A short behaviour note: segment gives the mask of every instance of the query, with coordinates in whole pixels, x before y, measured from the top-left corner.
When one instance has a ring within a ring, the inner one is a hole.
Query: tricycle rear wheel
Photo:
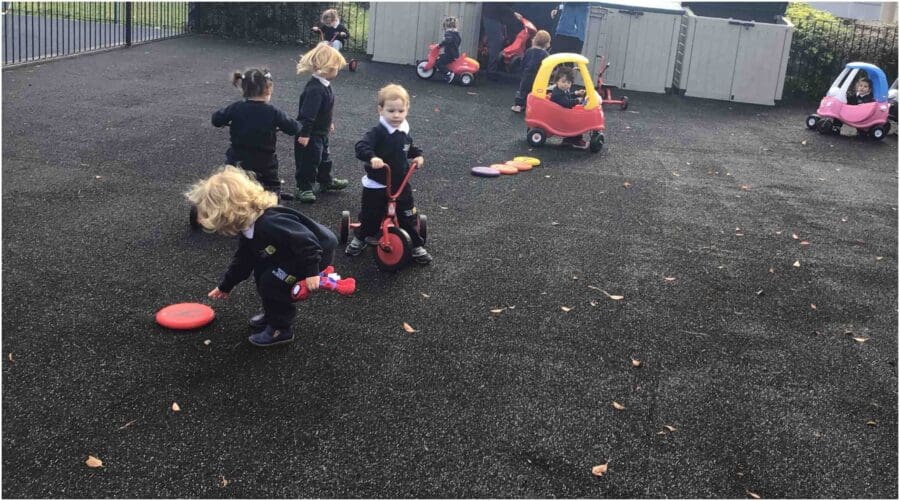
[[[349,237],[350,219],[350,211],[342,211],[340,223],[339,228],[339,241],[342,245],[347,243]]]

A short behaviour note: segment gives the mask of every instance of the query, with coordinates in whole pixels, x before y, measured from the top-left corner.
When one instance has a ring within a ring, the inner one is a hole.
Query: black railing
[[[870,23],[847,20],[834,20],[810,19],[790,19],[795,24],[785,82],[785,93],[790,97],[810,99],[816,99],[824,95],[833,81],[846,63],[856,61],[869,62],[881,68],[886,73],[889,85],[898,76],[898,52],[897,41],[898,29],[896,24]]]
[[[347,27],[350,37],[347,44],[346,50],[353,52],[365,52],[366,48],[368,34],[369,12],[369,2],[336,2],[328,4],[326,8],[333,8],[337,10],[342,23]]]
[[[188,32],[188,2],[2,2],[3,41],[3,66],[12,65],[140,43],[183,35]]]

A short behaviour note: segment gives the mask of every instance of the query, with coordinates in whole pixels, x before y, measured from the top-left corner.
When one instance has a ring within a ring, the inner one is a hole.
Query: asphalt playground
[[[881,143],[809,132],[803,126],[807,106],[766,107],[630,92],[629,110],[607,109],[607,147],[598,155],[551,145],[528,149],[522,116],[510,113],[515,83],[480,80],[470,89],[416,78],[414,67],[365,62],[336,79],[336,131],[331,141],[336,173],[353,181],[347,192],[327,195],[300,210],[336,229],[341,210],[358,211],[362,167],[352,146],[376,121],[375,92],[388,81],[405,85],[413,97],[409,120],[427,165],[412,178],[418,208],[427,215],[433,266],[382,274],[369,256],[335,258],[338,273],[356,278],[360,289],[349,299],[321,292],[301,305],[294,344],[264,351],[249,345],[246,320],[259,306],[252,283],[240,284],[226,303],[206,299],[232,256],[236,241],[189,230],[184,190],[223,162],[229,132],[210,126],[210,114],[240,96],[229,84],[229,71],[267,66],[276,80],[274,103],[293,116],[303,79],[294,74],[299,49],[193,36],[6,70],[2,82],[2,495],[6,498],[412,498],[897,498],[897,429],[897,135]],[[157,309],[185,300],[212,304],[218,318],[199,332],[171,332],[153,323]],[[520,155],[539,156],[543,166],[496,180],[471,177],[468,169]],[[282,176],[294,187],[291,140],[279,138]],[[99,469],[84,465],[89,454],[104,462]],[[603,477],[592,475],[592,467],[606,464]]]

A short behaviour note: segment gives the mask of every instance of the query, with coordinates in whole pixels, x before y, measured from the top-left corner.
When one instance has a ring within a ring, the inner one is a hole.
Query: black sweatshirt
[[[221,292],[229,292],[239,283],[248,278],[253,270],[258,275],[271,266],[279,266],[286,272],[294,275],[299,280],[318,274],[322,249],[316,236],[309,228],[314,222],[304,215],[290,208],[275,206],[268,209],[255,221],[253,238],[249,239],[241,233],[238,247],[226,272],[218,287]]]
[[[319,23],[318,27],[322,32],[324,41],[329,42],[335,40],[345,43],[349,38],[349,30],[341,22],[335,27]],[[341,35],[338,33],[347,33],[347,35]]]
[[[365,163],[365,170],[368,178],[383,185],[387,185],[385,169],[373,169],[370,162],[372,157],[379,157],[391,168],[392,189],[396,189],[399,183],[406,174],[409,167],[408,160],[422,155],[422,150],[414,145],[412,137],[397,128],[393,134],[389,134],[383,124],[379,124],[366,132],[362,139],[356,143],[355,148],[357,158]]]
[[[330,85],[326,86],[315,77],[311,77],[299,98],[298,113],[297,119],[301,125],[299,136],[307,138],[311,135],[328,136],[333,117],[334,97]]]
[[[549,54],[547,50],[537,47],[531,47],[525,51],[522,60],[522,74],[523,78],[534,78],[538,71],[544,58],[548,57]]]
[[[459,51],[459,47],[461,43],[461,37],[457,31],[448,30],[445,31],[443,40],[439,43],[439,47],[444,47],[444,55],[453,59],[454,60],[458,58],[460,54]]]
[[[874,98],[871,92],[863,96],[860,96],[854,93],[854,94],[850,95],[847,101],[848,105],[857,105],[861,104],[874,102]]]
[[[573,91],[562,91],[559,87],[555,87],[552,92],[550,100],[566,108],[572,108],[576,105],[581,103],[580,98],[574,95]]]
[[[231,149],[229,157],[243,161],[245,169],[254,170],[267,167],[275,162],[276,138],[276,131],[280,130],[286,134],[295,135],[300,131],[300,124],[272,105],[262,101],[244,100],[233,103],[225,108],[217,111],[212,116],[212,125],[217,127],[230,126]]]

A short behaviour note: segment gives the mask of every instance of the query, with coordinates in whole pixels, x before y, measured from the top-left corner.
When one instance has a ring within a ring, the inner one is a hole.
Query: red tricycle
[[[533,147],[541,147],[549,136],[567,137],[576,136],[590,132],[589,148],[592,153],[600,152],[604,144],[605,122],[600,95],[595,91],[587,67],[588,59],[580,54],[568,53],[557,53],[544,58],[535,78],[532,90],[527,97],[525,122],[527,127],[526,140]],[[577,105],[570,109],[565,108],[551,101],[548,92],[548,85],[552,71],[557,65],[573,62],[578,68],[585,86],[585,103]]]
[[[602,104],[619,104],[622,110],[626,110],[628,107],[628,96],[623,96],[621,100],[616,100],[612,98],[611,86],[606,86],[603,82],[603,74],[610,65],[610,62],[605,62],[605,57],[602,56],[600,60],[600,70],[597,77],[596,90],[601,93],[602,100]]]
[[[358,61],[355,59],[350,59],[348,62],[348,68],[350,72],[356,72],[358,65]],[[317,27],[315,26],[310,29],[319,35],[320,42],[325,41],[324,37],[324,33]],[[331,39],[327,41],[328,45],[334,47],[333,44],[336,38],[337,34],[337,32]]]
[[[480,68],[480,64],[475,59],[468,57],[467,53],[462,53],[459,57],[448,65],[448,70],[457,75],[459,82],[464,86],[468,86],[475,82],[475,76]],[[417,62],[416,71],[418,76],[423,79],[429,79],[435,74],[435,65],[439,55],[440,47],[433,43],[429,45],[429,52],[427,60]]]
[[[387,207],[380,228],[380,236],[374,254],[376,264],[382,271],[395,271],[409,261],[412,253],[412,240],[408,233],[400,227],[396,212],[397,201],[412,174],[419,165],[414,161],[410,166],[406,175],[395,192],[391,191],[391,171],[389,166],[385,164],[387,179],[385,192],[387,196]],[[342,245],[347,243],[350,229],[360,227],[360,222],[351,222],[350,211],[342,211],[339,229],[339,240]],[[427,217],[422,214],[416,214],[416,229],[424,242],[427,237]]]
[[[523,28],[511,43],[500,52],[506,67],[512,72],[516,71],[527,48],[528,42],[537,31],[537,29],[533,23],[522,16],[519,20],[523,23]]]

